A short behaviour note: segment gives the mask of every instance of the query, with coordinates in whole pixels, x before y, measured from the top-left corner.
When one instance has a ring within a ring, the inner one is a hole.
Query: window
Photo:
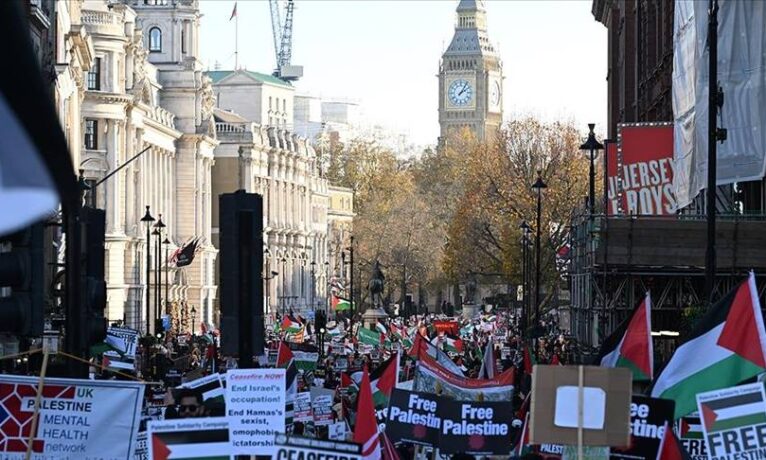
[[[150,52],[162,52],[162,33],[160,29],[156,27],[152,27],[149,32],[149,48]]]
[[[273,97],[269,96],[269,110],[272,110],[272,98]]]
[[[85,148],[91,150],[97,149],[97,137],[98,121],[94,120],[87,119],[85,125],[84,140]]]
[[[186,46],[186,22],[183,22],[181,28],[181,43],[182,53],[185,54],[187,53]]]
[[[90,69],[87,74],[87,90],[100,90],[100,77],[101,63],[102,59],[98,57],[95,58],[93,66]]]
[[[93,208],[97,208],[97,196],[96,181],[91,179],[87,179],[83,182],[90,188],[84,191],[84,205]]]

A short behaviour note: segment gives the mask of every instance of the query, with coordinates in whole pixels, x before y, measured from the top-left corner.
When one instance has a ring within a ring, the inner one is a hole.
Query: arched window
[[[157,27],[152,27],[149,32],[149,48],[150,52],[162,52],[162,34],[161,30]]]

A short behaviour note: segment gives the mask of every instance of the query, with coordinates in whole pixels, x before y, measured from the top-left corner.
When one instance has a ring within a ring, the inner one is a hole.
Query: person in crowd
[[[177,407],[178,413],[178,418],[198,418],[206,416],[206,409],[204,403],[202,394],[198,391],[193,389],[179,389],[177,396],[178,403]]]

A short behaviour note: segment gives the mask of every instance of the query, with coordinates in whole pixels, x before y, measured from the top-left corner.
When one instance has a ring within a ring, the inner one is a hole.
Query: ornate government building
[[[290,84],[273,77],[246,71],[204,72],[199,57],[200,14],[198,0],[62,0],[57,2],[30,0],[30,18],[41,17],[39,24],[33,23],[32,32],[42,56],[47,36],[57,64],[53,68],[57,108],[75,161],[90,189],[85,195],[86,204],[106,210],[106,250],[107,314],[110,321],[123,321],[127,326],[145,330],[147,285],[150,290],[150,318],[170,313],[175,326],[184,317],[183,330],[192,328],[191,308],[195,310],[197,324],[217,325],[217,194],[243,189],[264,195],[264,205],[267,301],[274,312],[280,305],[303,309],[325,303],[326,282],[329,275],[328,233],[338,225],[332,223],[331,194],[349,192],[344,189],[334,191],[323,177],[311,144],[290,132],[294,91]],[[194,262],[182,269],[167,265],[167,256],[192,239],[200,241]],[[151,245],[147,245],[146,205],[154,221],[149,223]],[[155,294],[160,298],[160,314],[154,311]],[[150,254],[149,284],[147,280],[147,249]],[[345,212],[340,214],[345,223],[351,216]],[[159,271],[161,286],[154,285]]]

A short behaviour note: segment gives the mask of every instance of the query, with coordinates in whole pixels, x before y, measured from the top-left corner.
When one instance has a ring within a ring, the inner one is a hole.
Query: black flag
[[[197,247],[198,247],[199,238],[195,238],[180,249],[176,258],[176,267],[182,267],[190,265],[193,262]]]
[[[51,86],[45,83],[30,40],[30,31],[18,1],[0,1],[0,40],[3,44],[6,62],[13,62],[13,71],[0,72],[0,210],[0,235],[12,232],[36,221],[56,210],[59,202],[72,203],[79,198],[78,185],[65,137],[59,124],[51,94]]]

